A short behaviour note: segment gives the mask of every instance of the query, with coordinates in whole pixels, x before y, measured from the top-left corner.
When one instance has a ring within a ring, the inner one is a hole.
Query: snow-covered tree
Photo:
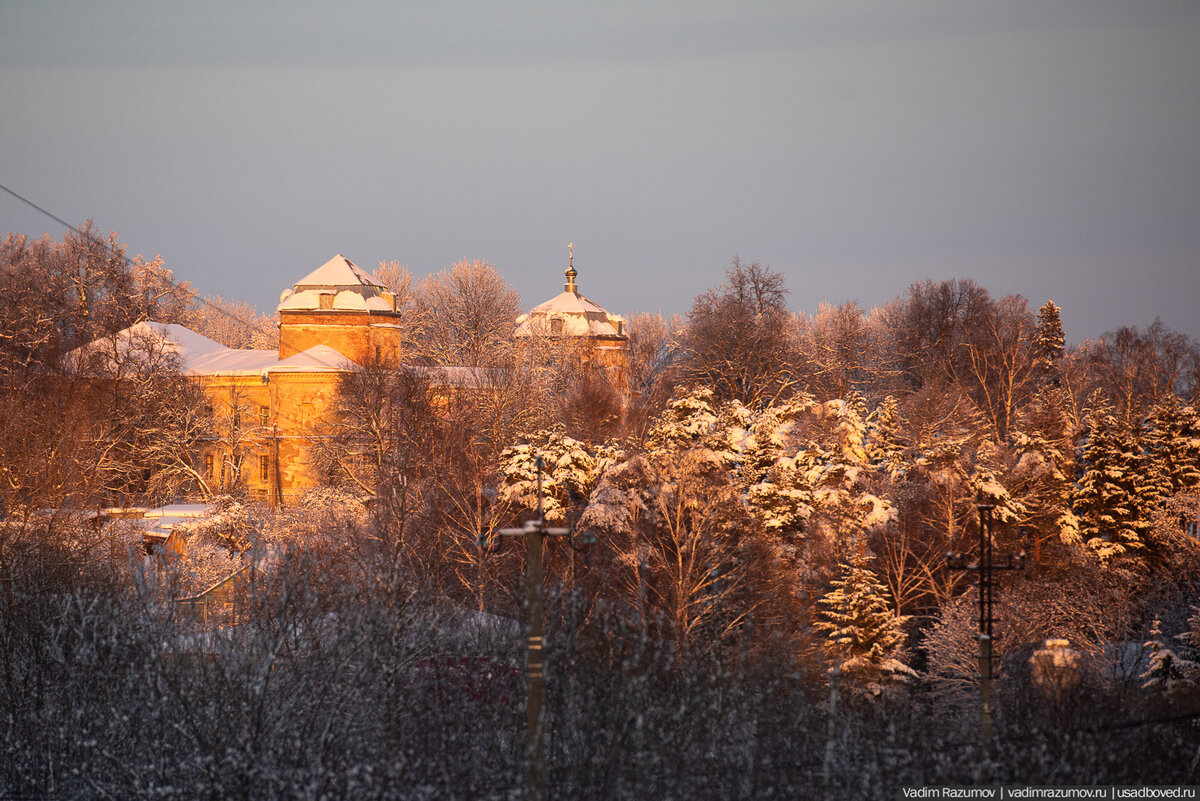
[[[894,481],[902,478],[906,467],[904,456],[906,446],[902,432],[902,423],[898,403],[892,395],[888,395],[867,418],[867,426],[865,446],[869,463],[872,468]]]
[[[802,525],[808,497],[790,460],[781,455],[783,444],[791,441],[787,430],[805,404],[786,405],[756,414],[735,400],[713,408],[711,391],[699,388],[675,398],[652,427],[644,446],[614,459],[593,490],[579,524],[602,532],[615,560],[610,585],[639,615],[641,628],[663,621],[682,642],[697,643],[702,632],[716,641],[743,625],[748,610],[757,607],[764,595],[771,593],[781,572],[771,565],[788,558],[785,546]]]
[[[747,605],[751,604],[749,576],[761,585],[765,574],[755,567],[756,554],[761,551],[751,533],[755,530],[741,497],[741,491],[724,455],[700,444],[689,448],[667,447],[651,448],[615,462],[601,477],[580,520],[580,525],[600,531],[615,561],[608,585],[637,616],[640,629],[666,624],[665,634],[683,644],[718,641],[742,625]]]
[[[183,316],[183,323],[193,330],[228,347],[235,348],[278,349],[279,332],[277,322],[274,317],[261,314],[256,307],[245,301],[230,300],[217,295],[205,297]]]
[[[509,285],[494,267],[485,261],[463,259],[437,274],[430,275],[418,286],[407,325],[414,329],[413,342],[419,353],[441,364],[475,367],[491,367],[504,362],[511,347],[512,322],[521,312],[519,293]]]
[[[992,440],[983,440],[977,448],[974,459],[974,468],[969,480],[970,491],[977,503],[991,504],[994,508],[992,512],[993,520],[1000,525],[1015,523],[1023,518],[1027,511],[1023,503],[1011,497],[1007,488],[1002,484],[997,475],[1000,471],[999,458],[999,447]]]
[[[1192,656],[1200,657],[1200,606],[1195,606],[1190,609],[1192,613],[1187,620],[1188,629],[1178,636],[1179,640],[1184,643],[1186,647]]]
[[[1081,544],[1077,520],[1070,503],[1074,475],[1074,454],[1068,417],[1065,411],[1065,393],[1060,387],[1042,386],[1022,412],[1012,437],[1012,442],[1018,460],[1012,471],[1010,487],[1027,508],[1026,518],[1032,530],[1033,561],[1040,564],[1043,559],[1043,546],[1056,542],[1071,546]]]
[[[1200,665],[1179,656],[1167,643],[1167,637],[1162,633],[1160,620],[1156,618],[1153,623],[1149,638],[1143,646],[1149,654],[1148,667],[1138,676],[1142,681],[1142,689],[1157,691],[1172,695],[1194,687],[1194,678],[1200,671]]]
[[[891,502],[875,493],[865,443],[866,438],[865,409],[861,399],[853,393],[848,400],[831,400],[817,410],[829,433],[826,444],[813,442],[797,459],[806,465],[806,481],[813,489],[814,518],[812,528],[833,546],[835,554],[841,555],[856,547],[867,532],[880,527],[894,518],[895,511]]]
[[[1144,536],[1149,524],[1142,516],[1139,501],[1141,489],[1141,457],[1131,434],[1121,426],[1099,399],[1094,397],[1081,457],[1084,472],[1072,493],[1073,509],[1079,523],[1079,533],[1082,540],[1103,563],[1122,562],[1128,563],[1137,559],[1144,546]]]
[[[1154,407],[1146,421],[1144,438],[1146,485],[1145,506],[1149,508],[1161,504],[1167,497],[1200,485],[1200,417],[1193,406],[1185,406],[1176,397],[1172,396]]]
[[[823,398],[844,397],[853,390],[864,386],[872,379],[873,366],[874,331],[868,316],[857,302],[851,301],[835,306],[827,302],[821,302],[811,320],[803,317],[799,318],[798,349],[810,390]]]
[[[1051,374],[1064,353],[1065,337],[1061,322],[1061,312],[1053,300],[1049,300],[1039,309],[1033,343],[1034,368],[1041,374],[1047,376]]]
[[[812,397],[801,393],[784,402],[767,407],[754,420],[742,453],[741,475],[745,488],[747,506],[766,531],[779,537],[786,547],[793,549],[812,511],[812,489],[806,481],[803,467],[796,458],[786,455],[788,446],[793,440],[792,432],[799,417],[813,409]]]
[[[717,420],[717,415],[713,405],[713,391],[702,387],[677,396],[672,400],[651,429],[647,439],[647,446],[653,448],[685,448],[700,444]]]
[[[833,588],[819,600],[820,608],[814,627],[825,635],[824,651],[833,668],[839,672],[839,686],[871,695],[879,695],[888,687],[917,675],[905,662],[905,635],[903,627],[907,619],[893,611],[886,597],[886,590],[870,567],[866,557],[857,554],[848,562],[842,562],[839,576],[832,582]]]
[[[601,449],[589,448],[582,443],[564,435],[560,429],[539,432],[532,437],[530,443],[513,446],[502,453],[500,496],[507,503],[527,511],[536,511],[538,504],[538,479],[537,458],[541,457],[544,465],[542,473],[543,513],[547,522],[560,523],[566,520],[572,508],[581,508],[595,485],[607,454],[600,453]]]

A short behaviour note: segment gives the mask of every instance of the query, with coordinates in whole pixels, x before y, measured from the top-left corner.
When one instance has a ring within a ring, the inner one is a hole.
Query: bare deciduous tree
[[[516,317],[520,314],[520,297],[489,263],[481,260],[462,260],[446,270],[428,277],[418,287],[413,312],[407,327],[412,329],[417,355],[426,357],[436,364],[476,368],[488,366],[502,359],[509,348]]]
[[[274,317],[259,313],[256,307],[248,302],[229,300],[215,294],[197,302],[184,318],[184,324],[195,331],[228,347],[240,349],[277,349],[279,337],[278,326]]]
[[[965,354],[963,379],[976,402],[988,419],[995,437],[1000,441],[1006,440],[1017,411],[1033,391],[1036,375],[1032,345],[1035,325],[1024,298],[1017,296],[1006,296],[992,306],[978,323],[971,335],[962,344]]]
[[[810,391],[821,399],[844,398],[852,391],[863,391],[875,376],[874,357],[874,332],[866,315],[855,301],[835,306],[823,301],[811,321],[805,319],[800,327],[800,351]]]
[[[692,384],[711,387],[719,400],[737,399],[752,407],[763,405],[791,390],[795,382],[795,367],[786,301],[787,289],[782,275],[756,263],[744,264],[736,259],[726,272],[727,280],[720,287],[702,294],[694,302],[681,343],[683,354],[681,367],[684,378]]]
[[[1157,319],[1144,330],[1127,326],[1108,333],[1090,346],[1090,359],[1094,380],[1110,399],[1119,418],[1127,425],[1133,425],[1153,406],[1172,393],[1186,399],[1194,396],[1200,371],[1200,346],[1189,337],[1172,329]]]

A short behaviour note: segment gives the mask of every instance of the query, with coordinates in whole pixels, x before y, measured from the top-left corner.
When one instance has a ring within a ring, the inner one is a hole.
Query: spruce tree
[[[597,457],[603,449],[592,447],[566,436],[560,426],[553,429],[538,432],[531,437],[530,443],[512,446],[502,451],[500,498],[515,508],[531,512],[538,508],[538,478],[537,459],[540,455],[544,461],[541,480],[543,513],[546,520],[556,523],[566,520],[570,512],[586,499],[599,476],[601,462]]]
[[[1200,668],[1197,664],[1179,656],[1167,643],[1161,629],[1161,621],[1156,618],[1153,623],[1149,639],[1143,646],[1149,654],[1148,665],[1139,677],[1142,681],[1142,689],[1163,692],[1170,695],[1189,689],[1193,686],[1193,678]]]
[[[1033,344],[1034,368],[1044,376],[1052,375],[1064,352],[1065,336],[1061,322],[1060,309],[1052,300],[1048,300],[1039,310]]]
[[[1117,422],[1108,409],[1096,398],[1089,414],[1087,435],[1082,449],[1081,462],[1084,471],[1075,488],[1072,499],[1082,541],[1105,563],[1118,562],[1127,564],[1138,559],[1145,546],[1145,535],[1149,527],[1138,499],[1143,488],[1141,456],[1132,435]]]
[[[1020,501],[1012,498],[1008,490],[1000,481],[997,475],[1000,471],[999,450],[996,444],[990,440],[983,440],[976,450],[974,461],[974,469],[968,481],[972,495],[979,502],[993,505],[993,519],[1000,524],[1013,523],[1023,518],[1027,513],[1025,505]]]
[[[1178,639],[1185,644],[1185,647],[1191,656],[1200,659],[1200,607],[1191,607],[1192,615],[1187,619],[1188,630],[1179,635]]]
[[[1043,384],[1020,414],[1017,431],[1013,434],[1013,444],[1019,456],[1018,464],[1013,472],[1020,495],[1028,510],[1027,520],[1035,530],[1033,539],[1034,558],[1039,564],[1043,559],[1042,548],[1046,543],[1056,540],[1068,545],[1080,544],[1077,520],[1071,508],[1071,495],[1074,482],[1074,457],[1064,391],[1058,387]]]
[[[866,449],[865,404],[857,393],[852,392],[847,400],[831,400],[821,406],[820,414],[829,428],[823,443],[811,443],[796,459],[813,490],[813,530],[822,533],[838,556],[855,547],[865,532],[881,526],[895,518],[895,509],[888,499],[875,494],[875,487]]]
[[[873,469],[895,481],[903,477],[906,467],[904,458],[905,444],[901,434],[901,421],[898,404],[893,396],[888,395],[878,407],[867,417],[867,432],[865,445],[869,464]]]
[[[815,627],[825,634],[824,652],[846,688],[876,696],[889,686],[916,675],[905,663],[903,627],[908,618],[897,614],[887,601],[886,590],[864,556],[858,553],[848,562],[841,563],[839,577],[832,582],[833,589],[819,600],[820,608]]]
[[[785,455],[784,446],[791,441],[791,430],[797,418],[811,409],[813,402],[810,396],[801,393],[786,401],[768,406],[754,419],[741,454],[741,476],[748,508],[755,519],[762,523],[765,530],[779,536],[785,543],[792,544],[798,539],[812,510],[812,494],[804,473],[796,459]]]
[[[1193,406],[1185,406],[1173,395],[1155,406],[1146,420],[1144,442],[1150,506],[1156,506],[1172,495],[1200,485],[1200,417]]]

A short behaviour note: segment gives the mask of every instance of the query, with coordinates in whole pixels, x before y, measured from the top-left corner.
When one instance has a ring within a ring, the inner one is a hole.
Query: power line
[[[98,238],[74,225],[3,184],[0,182],[0,189],[17,200],[82,237],[87,241],[101,245],[121,260],[125,267],[131,266],[133,262],[123,253],[119,252],[107,242]],[[248,328],[254,329],[258,323],[244,319],[201,296],[195,291],[181,285],[171,278],[159,276],[160,280],[168,284],[176,291],[196,302]]]
[[[128,256],[115,250],[109,243],[70,223],[0,182],[0,189],[14,198],[80,236],[86,241],[95,243],[103,247],[122,261],[123,266],[131,266],[133,262]],[[190,299],[250,329],[256,328],[257,323],[243,318],[215,304],[189,288],[181,285],[171,278],[160,276],[161,280]],[[300,424],[298,419],[277,410],[277,419],[286,423]]]

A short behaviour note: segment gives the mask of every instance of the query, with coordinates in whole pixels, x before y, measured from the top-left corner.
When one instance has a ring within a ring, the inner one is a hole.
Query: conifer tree
[[[1060,309],[1052,300],[1048,300],[1039,310],[1033,344],[1034,367],[1041,375],[1048,376],[1053,373],[1064,352],[1065,336],[1061,322]]]
[[[868,461],[873,469],[895,481],[903,477],[906,467],[904,457],[905,444],[901,432],[901,420],[897,400],[889,394],[878,407],[868,415],[865,446]]]
[[[866,427],[864,420],[865,404],[853,391],[847,400],[832,400],[820,406],[819,413],[829,432],[824,442],[811,444],[797,458],[808,483],[813,489],[814,516],[811,522],[813,530],[819,532],[839,555],[856,546],[865,532],[879,527],[895,518],[895,508],[888,499],[875,494],[865,443]]]
[[[1200,658],[1200,607],[1191,607],[1192,615],[1187,619],[1188,630],[1179,635],[1178,639],[1184,643],[1191,656]]]
[[[1080,539],[1105,563],[1116,561],[1128,563],[1138,558],[1145,545],[1145,535],[1149,526],[1140,509],[1139,495],[1142,490],[1141,457],[1131,434],[1120,426],[1108,409],[1096,395],[1089,413],[1088,430],[1082,451],[1081,463],[1084,471],[1073,492],[1073,509],[1078,519]]]
[[[812,493],[798,460],[785,455],[784,447],[790,441],[790,432],[797,418],[812,408],[812,397],[801,393],[785,401],[771,405],[758,414],[750,430],[742,456],[741,475],[749,511],[763,526],[765,530],[781,537],[784,541],[793,543],[799,536],[812,510]]]
[[[903,627],[908,618],[893,611],[887,601],[885,589],[863,555],[857,554],[848,562],[841,563],[839,577],[832,582],[833,589],[821,598],[816,628],[825,634],[824,652],[845,685],[856,691],[877,696],[889,686],[917,675],[905,662]]]
[[[1146,474],[1149,493],[1147,507],[1157,506],[1170,496],[1200,485],[1200,419],[1194,407],[1183,405],[1173,396],[1156,405],[1146,420],[1144,440],[1146,463]]]
[[[837,430],[844,460],[847,464],[858,465],[865,465],[868,460],[865,444],[867,435],[866,420],[868,413],[865,401],[858,391],[851,391],[838,409],[838,423]]]
[[[713,393],[711,389],[701,387],[679,395],[672,399],[648,435],[647,445],[652,448],[687,448],[699,445],[717,422],[717,414],[713,407]]]
[[[1193,686],[1193,678],[1200,669],[1200,665],[1181,657],[1167,644],[1166,639],[1161,630],[1161,621],[1156,618],[1153,623],[1149,638],[1143,646],[1149,654],[1148,665],[1139,677],[1142,681],[1142,689],[1160,691],[1169,694],[1174,694]]]
[[[590,493],[609,454],[604,448],[588,448],[585,444],[564,435],[560,427],[535,433],[530,443],[509,447],[502,453],[500,495],[504,501],[519,509],[534,511],[538,508],[538,478],[537,459],[540,455],[543,459],[542,482],[542,500],[545,519],[556,524],[565,521],[572,508],[579,507]]]
[[[1042,562],[1042,546],[1054,539],[1068,545],[1080,545],[1077,519],[1071,508],[1074,468],[1074,454],[1067,415],[1064,410],[1066,402],[1062,388],[1047,385],[1040,388],[1020,416],[1018,429],[1013,435],[1013,444],[1020,458],[1013,472],[1013,487],[1026,505],[1028,512],[1026,519],[1034,528],[1033,555],[1036,562]]]
[[[1018,500],[1013,499],[1007,489],[997,478],[999,457],[997,445],[992,440],[985,440],[977,447],[974,462],[974,468],[969,481],[972,496],[979,502],[994,505],[993,516],[997,523],[1006,524],[1015,522],[1023,518],[1027,511],[1024,505]]]

